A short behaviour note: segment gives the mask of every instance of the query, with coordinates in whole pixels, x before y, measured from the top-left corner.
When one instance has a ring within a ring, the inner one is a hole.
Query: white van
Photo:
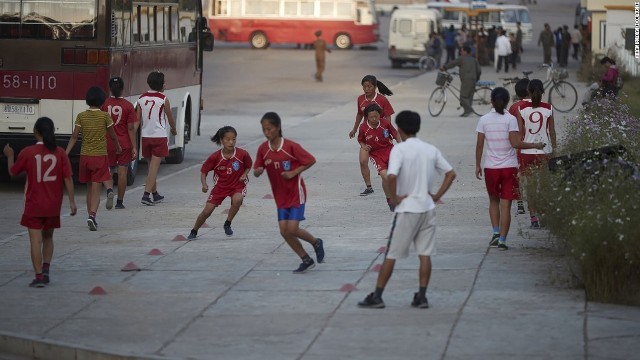
[[[440,13],[434,10],[426,9],[404,9],[400,8],[392,13],[389,27],[388,48],[388,55],[393,68],[397,68],[406,62],[417,62],[422,56],[426,54],[425,46],[431,33],[436,32],[441,28],[441,17]]]

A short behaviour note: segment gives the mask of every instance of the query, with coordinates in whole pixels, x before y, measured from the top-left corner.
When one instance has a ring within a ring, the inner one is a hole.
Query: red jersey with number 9
[[[39,142],[22,150],[19,154],[15,163],[11,169],[11,173],[15,175],[26,171],[27,179],[25,186],[25,205],[23,214],[32,217],[53,217],[60,216],[63,195],[64,179],[72,176],[72,172],[69,160],[64,150],[59,146],[53,151],[46,148],[43,143]]]
[[[549,119],[553,114],[553,109],[551,104],[543,102],[540,103],[538,107],[533,107],[532,103],[529,102],[522,105],[519,109],[520,114],[524,122],[524,128],[523,141],[529,143],[544,142],[546,145],[544,149],[522,149],[521,154],[547,154],[552,152],[550,135],[549,132]]]

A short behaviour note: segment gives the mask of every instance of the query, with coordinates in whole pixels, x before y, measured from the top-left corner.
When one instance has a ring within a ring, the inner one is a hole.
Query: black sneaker
[[[49,270],[50,269],[43,269],[43,280],[45,284],[49,284],[50,283]]]
[[[153,202],[155,203],[159,203],[163,201],[165,197],[161,195],[156,193],[157,194],[152,194],[153,198]]]
[[[358,302],[358,307],[365,308],[371,308],[380,309],[385,308],[385,304],[381,298],[376,298],[373,293],[368,294],[363,301]]]
[[[395,206],[393,204],[389,203],[388,204],[389,208],[391,212],[394,212],[395,208]]]
[[[116,203],[115,208],[116,209],[125,209],[125,205],[124,207],[123,203]]]
[[[143,196],[141,200],[141,203],[148,206],[153,206],[154,204],[154,203],[149,196]]]
[[[500,235],[498,233],[494,233],[491,239],[490,243],[490,247],[497,247],[499,243],[499,241]]]
[[[314,263],[312,259],[310,263],[309,261],[308,263],[303,261],[296,270],[293,270],[293,273],[298,274],[304,273],[309,270],[314,268],[315,266],[315,261]]]
[[[360,192],[360,196],[367,196],[374,193],[374,191],[372,187],[367,187],[361,194]]]
[[[421,308],[429,308],[429,304],[427,299],[426,296],[423,297],[418,294],[420,293],[414,293],[414,297],[412,302],[411,305],[412,307]]]
[[[109,191],[107,191],[107,198],[105,206],[107,210],[111,210],[113,208],[113,204],[114,194],[113,190]]]
[[[46,285],[44,279],[39,279],[35,278],[29,285],[29,287],[42,288],[44,288]]]
[[[187,240],[193,240],[197,238],[197,231],[193,230],[191,230],[189,236],[188,234]]]
[[[540,229],[541,227],[539,221],[535,220],[533,221],[531,221],[531,223],[530,228],[533,229]]]
[[[323,240],[319,238],[316,239],[316,243],[314,246],[315,254],[316,252],[317,263],[323,263],[325,254],[323,246]]]
[[[509,249],[505,242],[500,242],[498,245],[498,250],[503,251],[505,251]]]
[[[233,230],[232,230],[230,225],[225,225],[223,226],[225,234],[229,237],[233,235]]]
[[[94,217],[90,216],[89,216],[87,220],[88,228],[89,226],[90,231],[97,231],[98,225]]]
[[[525,210],[523,201],[519,200],[517,202],[517,213],[520,214],[525,214]]]

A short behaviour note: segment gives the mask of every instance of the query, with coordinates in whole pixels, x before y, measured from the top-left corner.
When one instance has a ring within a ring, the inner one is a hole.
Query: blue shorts
[[[284,208],[278,208],[277,211],[278,217],[278,221],[287,220],[291,220],[300,221],[305,220],[304,214],[305,206],[306,205],[302,204],[298,207]]]

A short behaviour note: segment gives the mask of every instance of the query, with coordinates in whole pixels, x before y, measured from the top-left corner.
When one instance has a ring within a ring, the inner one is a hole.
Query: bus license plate
[[[3,107],[3,112],[6,114],[31,115],[35,115],[35,105],[10,104],[4,104]]]

